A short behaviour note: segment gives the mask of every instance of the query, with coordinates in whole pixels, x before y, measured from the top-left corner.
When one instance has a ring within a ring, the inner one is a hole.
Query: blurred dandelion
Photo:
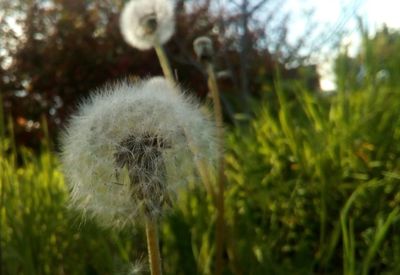
[[[193,48],[196,55],[201,62],[211,62],[213,58],[214,52],[212,42],[210,38],[205,36],[201,36],[201,37],[196,38],[193,43]]]
[[[154,47],[164,74],[169,81],[175,82],[174,76],[166,53],[163,46],[171,37],[173,35],[175,26],[174,11],[174,7],[171,0],[130,0],[124,7],[121,13],[120,20],[120,30],[126,42],[132,46],[141,50],[146,50]]]
[[[168,0],[130,0],[124,7],[120,17],[120,26],[121,32],[126,42],[132,46],[141,50],[145,50],[164,44],[170,39],[174,32],[175,23],[174,18],[174,7],[172,1]]]
[[[80,105],[78,114],[73,116],[62,140],[63,148],[62,161],[71,191],[71,206],[80,210],[86,215],[94,217],[103,225],[113,227],[120,227],[140,221],[143,216],[156,221],[172,203],[178,188],[183,185],[192,174],[195,159],[215,162],[214,150],[216,146],[214,125],[199,110],[193,100],[176,91],[178,88],[160,77],[132,84],[125,81],[103,87],[87,101]],[[195,154],[190,150],[187,138],[188,133],[191,137],[191,142],[200,150]]]

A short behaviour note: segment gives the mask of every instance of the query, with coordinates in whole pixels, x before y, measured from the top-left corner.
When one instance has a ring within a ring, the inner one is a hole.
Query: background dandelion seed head
[[[171,0],[130,0],[124,7],[121,13],[120,20],[120,30],[126,42],[132,46],[141,50],[146,50],[151,48],[158,44],[164,44],[170,39],[174,32],[175,25],[174,16],[174,6]]]

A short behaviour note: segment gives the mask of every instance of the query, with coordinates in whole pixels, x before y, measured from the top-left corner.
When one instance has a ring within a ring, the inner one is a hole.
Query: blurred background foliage
[[[290,46],[286,39],[288,15],[275,9],[268,22],[259,22],[250,11],[260,8],[250,3],[216,13],[210,9],[212,1],[177,1],[177,35],[165,46],[180,82],[197,94],[201,101],[208,101],[205,73],[192,54],[192,42],[198,35],[209,34],[217,47],[216,65],[221,74],[219,80],[227,129],[226,167],[226,246],[224,252],[225,274],[400,274],[400,188],[400,134],[399,31],[383,27],[372,35],[360,20],[361,50],[353,57],[349,57],[346,48],[338,48],[335,66],[337,90],[331,93],[320,92],[315,66],[309,65],[301,51],[304,40]],[[0,32],[0,109],[0,274],[128,274],[130,263],[146,262],[146,249],[142,228],[115,232],[100,228],[89,220],[82,220],[65,206],[68,195],[57,157],[56,135],[76,104],[98,85],[125,76],[133,79],[161,73],[154,51],[140,52],[125,45],[118,30],[118,16],[122,1],[34,0],[1,1]],[[165,274],[212,274],[214,266],[216,213],[213,204],[202,188],[194,183],[180,197],[178,205],[162,224],[161,245]],[[276,26],[271,38],[266,31],[265,26]],[[13,27],[12,19],[18,23],[19,29]],[[259,1],[260,5],[277,1]]]
[[[90,90],[111,80],[126,77],[143,77],[162,74],[154,51],[141,51],[131,48],[123,40],[118,27],[119,13],[124,1],[108,0],[101,1],[61,0],[44,1],[40,0],[1,1],[3,15],[0,19],[0,31],[2,55],[0,90],[4,95],[5,112],[13,114],[17,142],[37,148],[40,141],[40,117],[44,114],[48,119],[50,132],[52,136],[72,111],[77,102],[86,96]],[[263,93],[272,91],[273,67],[280,66],[284,76],[294,78],[303,71],[297,68],[285,69],[285,64],[302,58],[297,54],[301,49],[301,43],[291,47],[287,41],[287,16],[277,8],[272,11],[270,17],[262,22],[256,22],[255,12],[269,1],[261,1],[258,7],[248,4],[239,10],[211,11],[211,0],[206,1],[178,1],[176,10],[177,16],[176,34],[166,47],[176,74],[183,86],[196,92],[200,98],[204,98],[207,93],[205,73],[192,52],[192,44],[194,39],[202,35],[209,35],[213,38],[217,51],[216,63],[219,70],[227,119],[232,122],[234,114],[238,112],[249,114],[252,97],[257,98]],[[315,67],[311,66],[307,73],[310,87],[314,88],[319,85]],[[274,36],[267,34],[265,26],[273,23],[278,26],[272,28]],[[276,45],[273,53],[263,42],[268,38],[268,46]]]
[[[340,72],[344,72],[348,75],[340,85],[353,89],[362,89],[368,87],[372,87],[384,83],[393,88],[400,86],[400,71],[398,70],[400,61],[400,57],[397,53],[400,48],[400,31],[388,28],[387,26],[384,26],[375,33],[371,34],[360,19],[359,23],[361,34],[363,38],[364,44],[361,51],[354,57],[348,57],[347,47],[343,49],[336,60],[335,65],[336,75]]]

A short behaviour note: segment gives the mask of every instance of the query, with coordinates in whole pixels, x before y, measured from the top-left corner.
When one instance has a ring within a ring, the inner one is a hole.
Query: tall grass
[[[305,90],[300,87],[296,89],[296,100],[288,101],[282,86],[277,82],[277,94],[279,107],[277,111],[266,104],[260,109],[258,118],[248,128],[236,130],[230,138],[231,149],[226,159],[229,164],[228,176],[231,184],[229,189],[230,221],[235,236],[247,236],[230,245],[240,254],[242,269],[252,267],[250,274],[379,274],[385,272],[396,275],[400,270],[398,228],[399,224],[400,172],[400,91],[390,90],[383,86],[362,90],[341,90],[330,96],[319,95]]]
[[[59,168],[57,157],[50,149],[50,143],[44,143],[38,156],[26,148],[17,148],[13,140],[11,123],[9,124],[8,135],[5,135],[5,124],[3,118],[0,130],[1,135],[0,178],[1,202],[0,200],[1,264],[2,274],[115,274],[115,270],[121,269],[139,255],[132,254],[132,243],[127,241],[130,237],[110,232],[97,227],[89,221],[85,222],[78,219],[66,209],[67,199],[67,192],[63,176]]]

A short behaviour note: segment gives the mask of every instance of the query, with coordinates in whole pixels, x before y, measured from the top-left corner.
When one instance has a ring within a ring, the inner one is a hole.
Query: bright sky
[[[293,33],[301,33],[303,25],[301,22],[301,15],[298,11],[310,8],[315,8],[314,19],[321,24],[329,24],[335,26],[344,19],[348,18],[344,23],[338,26],[338,30],[348,30],[349,34],[345,36],[343,42],[349,45],[350,55],[356,52],[360,42],[359,34],[356,20],[356,16],[361,16],[367,23],[371,32],[377,29],[385,23],[388,27],[395,28],[400,28],[400,0],[288,0],[288,9],[298,15],[297,19],[299,23],[292,30]],[[319,68],[320,74],[322,75],[321,86],[323,90],[331,90],[335,88],[334,79],[332,72],[332,63],[334,56],[325,56],[323,61]],[[356,8],[355,14],[350,13],[353,7]]]

